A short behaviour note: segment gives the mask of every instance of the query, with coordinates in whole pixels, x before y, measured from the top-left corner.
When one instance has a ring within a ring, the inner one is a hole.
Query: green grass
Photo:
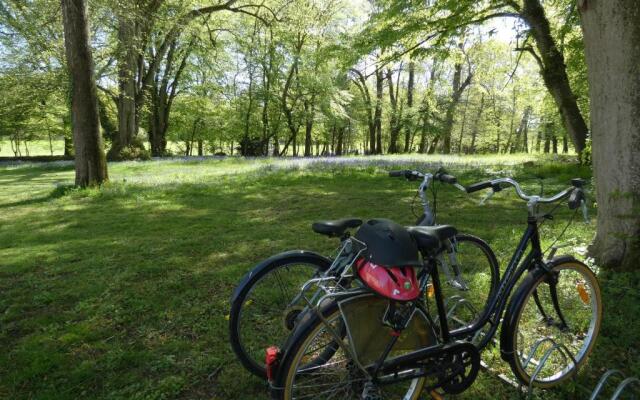
[[[15,399],[203,399],[267,399],[264,383],[246,373],[234,358],[228,343],[226,318],[231,292],[241,277],[259,260],[286,249],[305,248],[331,254],[337,243],[314,234],[309,227],[315,219],[348,217],[387,217],[408,225],[415,220],[409,209],[416,185],[385,177],[383,162],[416,167],[435,158],[376,158],[375,166],[303,165],[265,160],[211,160],[200,162],[175,161],[110,164],[111,182],[100,189],[78,190],[70,187],[74,174],[70,166],[42,165],[0,166],[0,348],[0,398]],[[604,368],[616,367],[640,375],[638,299],[638,274],[602,274],[606,315],[601,336],[591,361],[579,379],[591,388]],[[439,191],[439,220],[484,238],[493,246],[503,266],[521,233],[526,216],[524,205],[510,191],[501,192],[484,208],[477,204],[482,195],[467,196],[447,186]],[[481,159],[443,158],[464,184],[504,173],[523,181],[528,191],[538,190],[537,176],[544,176],[547,194],[559,190],[574,176],[590,177],[590,170],[568,163],[550,162],[526,166],[524,158],[515,159],[486,157]],[[488,374],[482,374],[472,389],[460,398],[510,398],[516,393]],[[577,221],[564,236],[571,240],[570,252],[583,247],[593,235],[593,228]],[[554,221],[542,227],[546,245],[562,230],[571,213],[563,205]],[[494,348],[485,355],[496,369],[506,370]]]
[[[48,140],[39,140],[24,142],[20,143],[20,151],[22,156],[27,156],[27,150],[30,156],[47,156],[51,155],[51,148],[53,149],[53,155],[64,155],[64,141],[56,138],[52,140],[51,147]],[[12,148],[11,142],[8,140],[0,140],[0,157],[14,157],[15,155]]]

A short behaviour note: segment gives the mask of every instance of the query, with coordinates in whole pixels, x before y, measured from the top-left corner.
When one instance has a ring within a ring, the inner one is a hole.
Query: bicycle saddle
[[[330,220],[313,222],[312,226],[312,230],[319,234],[326,235],[330,237],[338,237],[343,235],[345,231],[349,228],[355,228],[361,225],[363,221],[361,219],[351,218],[345,218],[347,219]]]
[[[454,237],[457,233],[457,229],[450,225],[442,225],[438,226],[417,226],[407,227],[407,229],[416,242],[421,251],[430,251],[439,249],[441,247],[443,242]]]

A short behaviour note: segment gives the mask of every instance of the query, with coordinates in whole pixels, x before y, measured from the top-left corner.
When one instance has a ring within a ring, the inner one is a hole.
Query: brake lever
[[[491,199],[495,193],[494,189],[493,191],[492,189],[479,203],[480,206],[484,205],[487,201]]]

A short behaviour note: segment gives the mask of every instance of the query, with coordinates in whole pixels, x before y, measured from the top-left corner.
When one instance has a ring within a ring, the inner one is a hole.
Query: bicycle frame
[[[537,267],[545,269],[538,228],[538,218],[529,215],[527,222],[527,226],[513,255],[505,270],[504,274],[499,283],[498,290],[478,319],[474,324],[451,331],[446,320],[446,313],[442,296],[442,290],[438,270],[432,267],[430,272],[436,297],[438,312],[441,322],[442,338],[444,342],[459,339],[474,333],[490,322],[491,327],[482,345],[477,347],[483,348],[494,335],[498,327],[508,299],[515,285],[524,273]],[[530,243],[531,248],[527,255],[522,259]],[[443,324],[442,316],[445,316]]]
[[[381,370],[388,369],[398,365],[407,365],[413,361],[417,362],[429,355],[439,346],[445,345],[454,341],[464,339],[481,330],[488,323],[492,324],[485,337],[476,347],[481,351],[491,340],[496,332],[510,296],[516,284],[525,272],[534,271],[537,267],[549,272],[549,270],[543,259],[538,224],[545,217],[538,215],[537,198],[527,204],[529,213],[527,220],[527,226],[506,268],[505,273],[501,279],[495,296],[491,299],[476,322],[470,325],[450,331],[447,317],[447,311],[445,307],[440,276],[437,266],[437,257],[425,255],[425,267],[433,285],[440,329],[441,343],[408,353],[387,362],[383,362],[388,355],[397,337],[392,338],[388,347],[389,351],[382,355],[375,369],[374,374]],[[564,324],[564,318],[555,299],[554,300],[554,307],[560,319]],[[535,295],[537,307],[546,319],[546,314],[537,300],[537,295]],[[530,249],[525,257],[525,253],[530,244]],[[552,284],[552,291],[555,290]]]

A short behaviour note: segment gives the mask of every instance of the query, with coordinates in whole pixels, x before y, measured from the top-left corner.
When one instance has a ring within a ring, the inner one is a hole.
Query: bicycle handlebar
[[[439,169],[435,174],[426,174],[418,171],[412,170],[401,170],[389,171],[389,177],[403,177],[409,180],[414,180],[423,179],[428,176],[443,183],[446,183],[454,185],[457,183],[457,178],[454,176],[446,173],[443,169]]]
[[[469,186],[465,188],[468,194],[487,188],[492,188],[494,192],[502,190],[502,186],[500,185],[506,184],[514,187],[518,196],[525,201],[534,201],[538,203],[552,203],[558,201],[575,192],[581,193],[581,197],[577,194],[575,199],[570,203],[570,207],[575,204],[575,209],[584,198],[584,193],[581,188],[583,181],[572,180],[572,187],[566,189],[550,197],[542,197],[534,195],[526,195],[518,182],[510,178],[500,178],[489,181],[480,182]]]

